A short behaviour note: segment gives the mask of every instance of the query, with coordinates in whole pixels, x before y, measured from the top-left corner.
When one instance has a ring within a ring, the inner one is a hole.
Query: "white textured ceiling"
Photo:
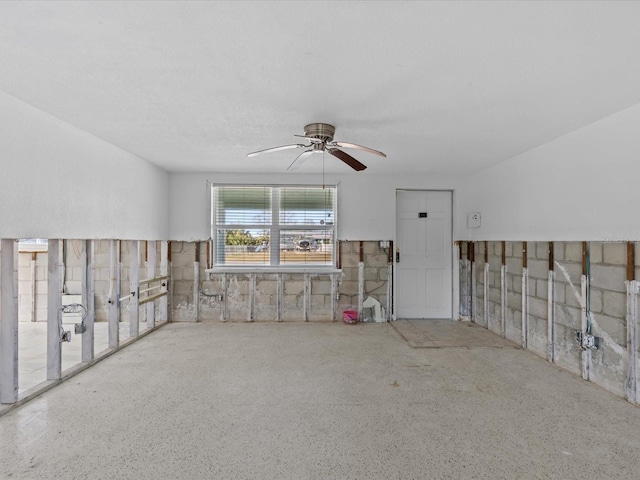
[[[284,172],[297,151],[288,151],[247,159],[246,152],[295,142],[307,123],[324,122],[336,125],[336,138],[386,151],[388,159],[349,150],[374,173],[458,173],[485,168],[640,102],[640,2],[301,2],[5,2],[0,2],[0,90],[169,171]],[[351,172],[335,158],[326,159],[327,171]],[[321,166],[314,155],[299,171],[317,171]]]

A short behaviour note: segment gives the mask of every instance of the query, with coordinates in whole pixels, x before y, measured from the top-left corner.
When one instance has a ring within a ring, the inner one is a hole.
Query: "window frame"
[[[210,183],[210,207],[211,211],[210,226],[210,243],[212,264],[208,271],[216,272],[227,271],[269,271],[280,272],[289,271],[293,272],[324,271],[336,270],[338,250],[337,245],[339,184],[258,184],[236,183]],[[216,217],[217,208],[216,201],[216,191],[217,187],[246,187],[267,188],[271,189],[271,224],[216,224]],[[321,226],[304,224],[280,224],[280,197],[281,189],[307,188],[318,189],[328,188],[333,189],[333,224]],[[270,239],[269,246],[270,264],[245,264],[239,265],[217,264],[217,229],[266,230],[270,230]],[[330,264],[309,263],[297,264],[281,263],[280,246],[281,231],[288,230],[326,230],[332,232],[332,260]]]

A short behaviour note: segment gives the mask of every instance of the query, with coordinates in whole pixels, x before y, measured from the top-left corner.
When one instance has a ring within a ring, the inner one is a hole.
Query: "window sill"
[[[265,266],[221,266],[208,269],[205,269],[205,273],[215,274],[226,273],[263,273],[267,274],[272,273],[301,273],[324,274],[342,273],[342,270],[334,267],[315,267],[309,266],[310,267]]]

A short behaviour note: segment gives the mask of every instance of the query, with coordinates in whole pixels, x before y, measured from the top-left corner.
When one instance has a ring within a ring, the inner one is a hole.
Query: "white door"
[[[396,318],[452,318],[452,192],[442,191],[420,191],[398,190],[396,195],[397,211],[395,273],[396,271]]]

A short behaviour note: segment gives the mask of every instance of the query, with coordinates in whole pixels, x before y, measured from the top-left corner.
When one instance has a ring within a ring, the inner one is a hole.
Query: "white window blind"
[[[215,252],[214,256],[216,265],[221,266],[302,265],[331,266],[335,265],[336,187],[296,186],[231,186],[219,185],[213,187],[213,217],[212,234]]]

